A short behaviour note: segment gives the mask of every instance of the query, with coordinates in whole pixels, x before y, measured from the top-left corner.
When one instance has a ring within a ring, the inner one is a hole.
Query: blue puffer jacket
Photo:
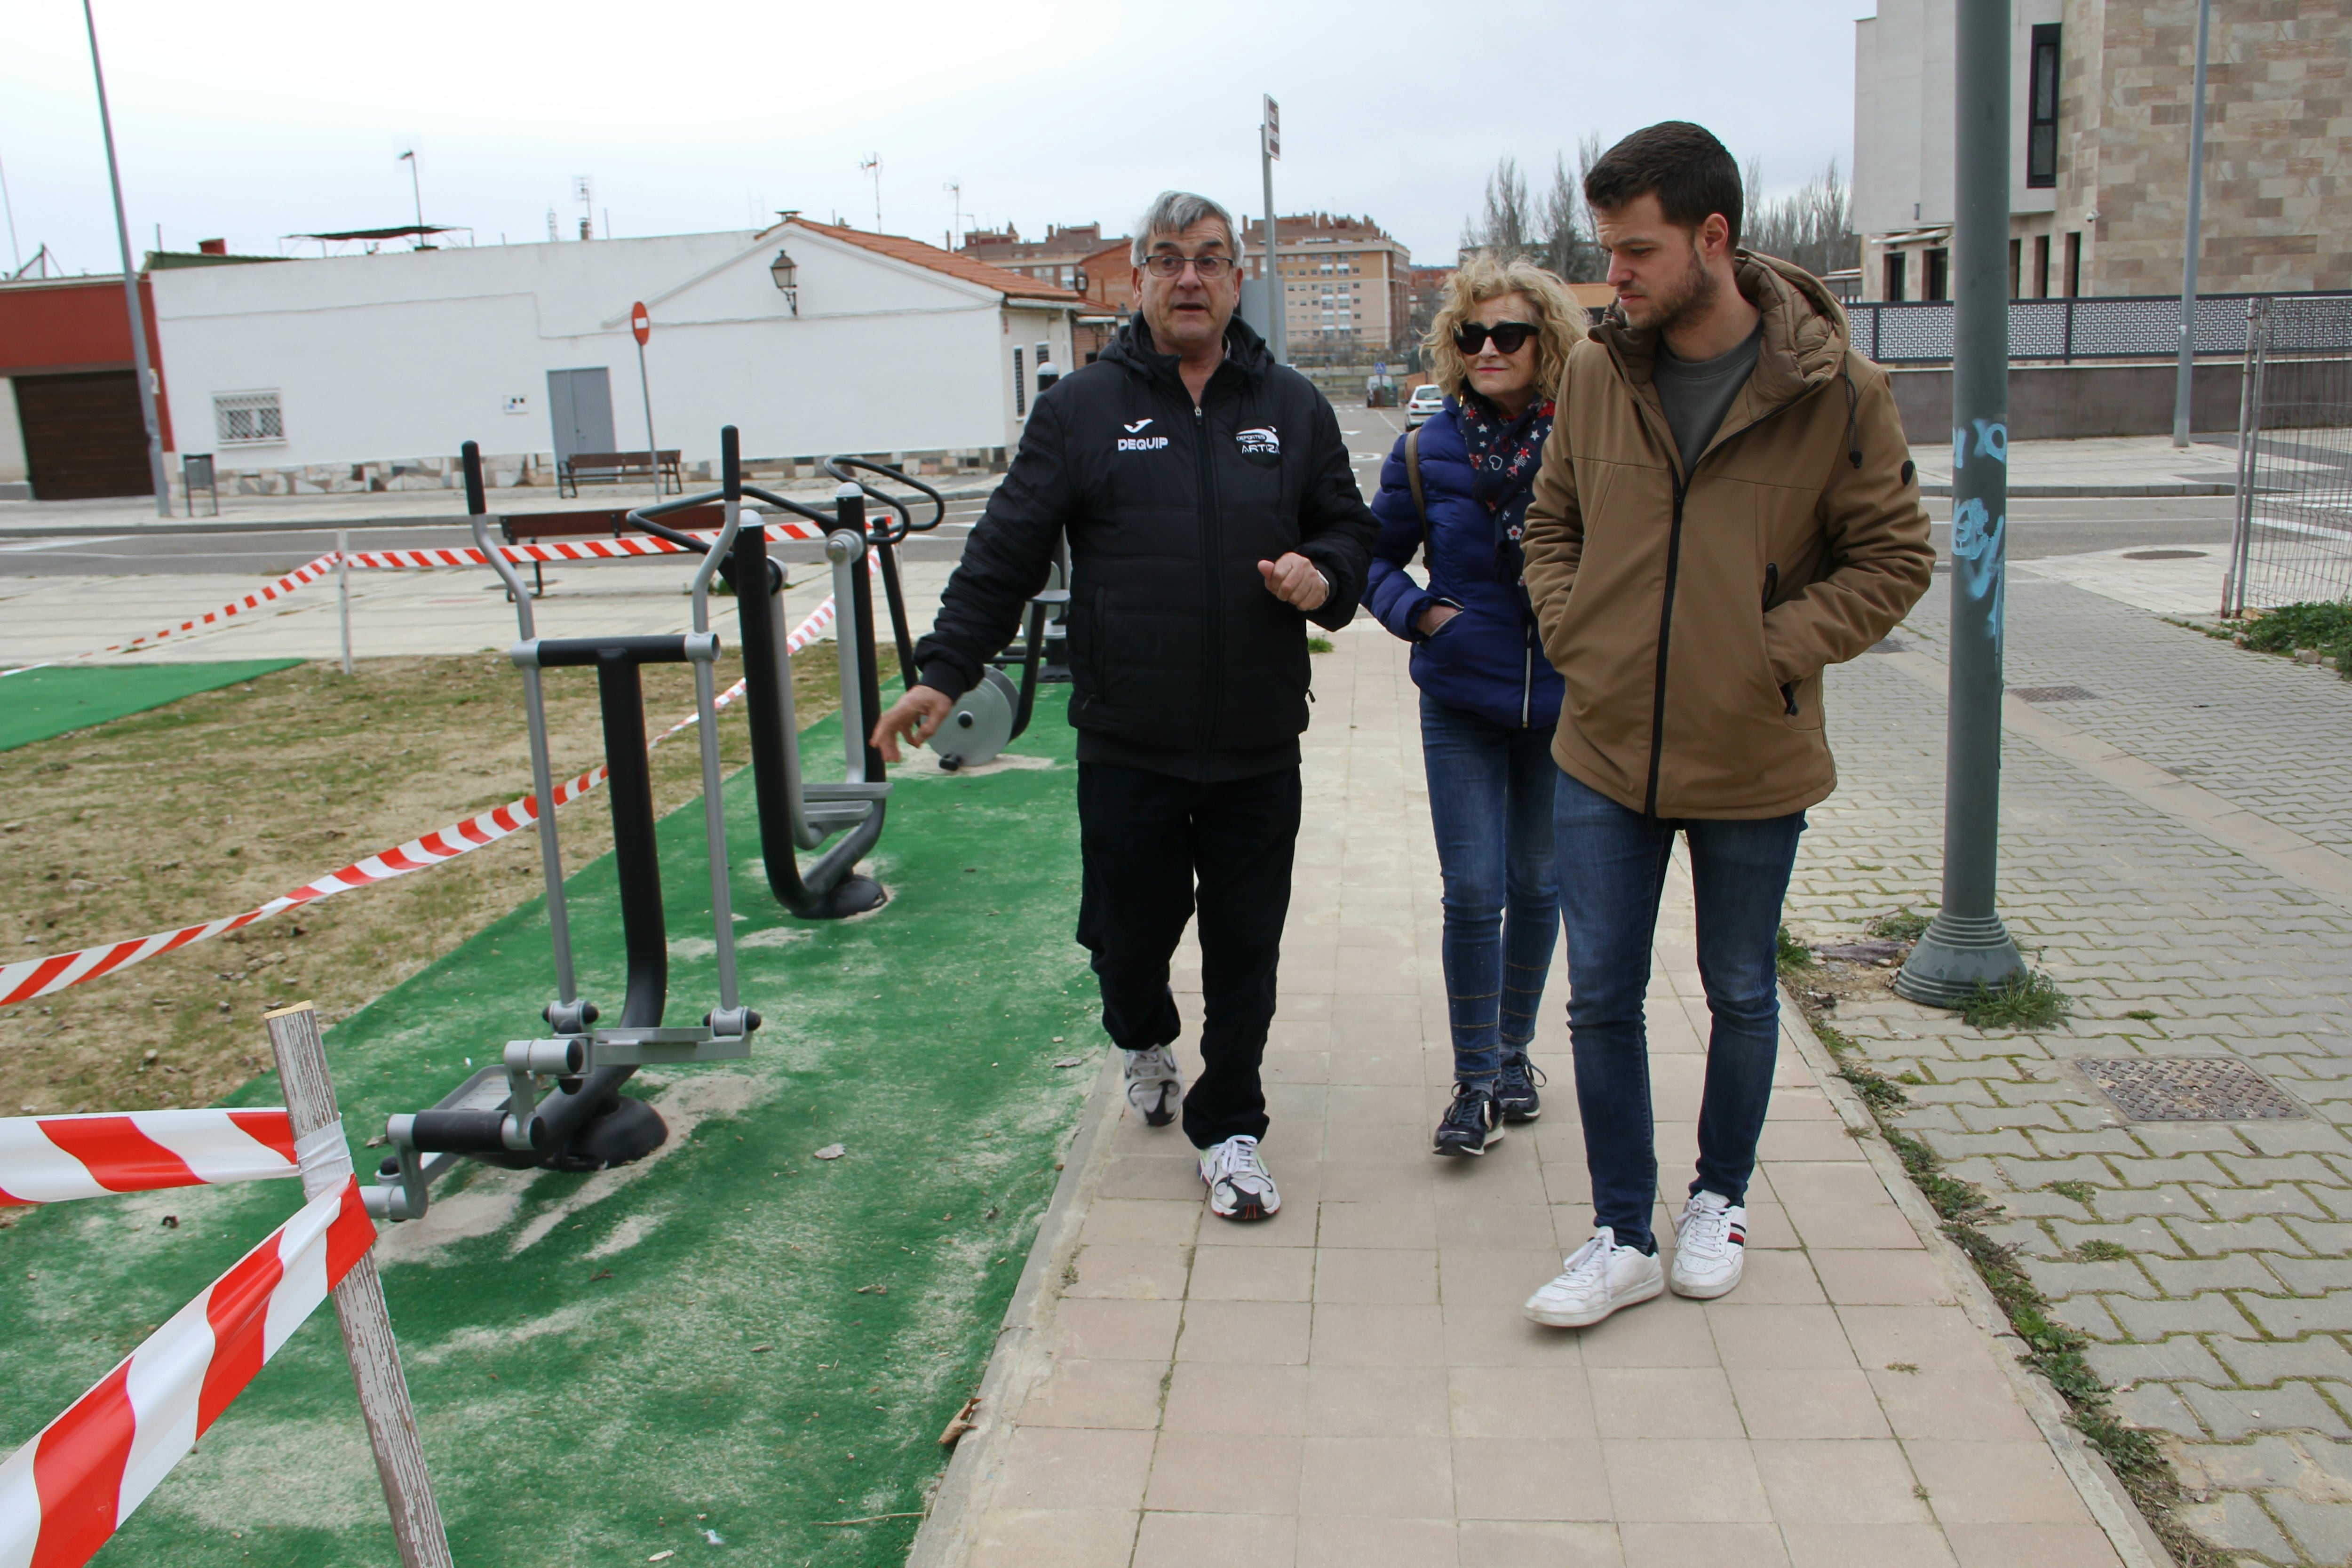
[[[1414,643],[1411,670],[1417,684],[1435,700],[1505,726],[1549,729],[1557,722],[1564,684],[1546,658],[1517,584],[1501,580],[1496,569],[1497,519],[1474,496],[1472,468],[1454,400],[1448,397],[1441,413],[1422,425],[1418,453],[1429,523],[1428,584],[1424,588],[1405,570],[1424,542],[1407,476],[1402,437],[1383,465],[1380,492],[1371,508],[1382,529],[1371,560],[1366,603],[1393,635]],[[1413,629],[1423,610],[1440,601],[1462,609],[1430,637]],[[1523,512],[1529,496],[1524,488],[1503,505],[1507,513]]]

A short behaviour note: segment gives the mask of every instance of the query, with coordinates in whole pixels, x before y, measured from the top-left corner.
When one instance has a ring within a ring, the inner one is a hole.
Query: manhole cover
[[[2137,1058],[2079,1060],[2077,1066],[2132,1121],[2233,1121],[2305,1118],[2309,1114],[2259,1073],[2236,1059],[2225,1058]]]
[[[1890,654],[1906,651],[1908,645],[1903,640],[1890,635],[1874,645],[1866,651],[1877,654]]]
[[[2035,703],[2043,703],[2096,700],[2096,694],[2077,685],[2036,686],[2009,688],[2010,695]]]
[[[2123,559],[2137,561],[2158,561],[2205,558],[2209,552],[2203,551],[2179,549],[2152,549],[2125,552]]]

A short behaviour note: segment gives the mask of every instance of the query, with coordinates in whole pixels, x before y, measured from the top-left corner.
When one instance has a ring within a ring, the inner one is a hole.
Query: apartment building
[[[1010,223],[1002,230],[969,230],[956,254],[1022,274],[1035,280],[1076,292],[1088,292],[1086,262],[1108,247],[1123,247],[1129,242],[1122,237],[1105,239],[1100,222],[1074,226],[1051,225],[1044,240],[1024,241]]]
[[[1277,258],[1289,349],[1294,356],[1339,355],[1382,351],[1410,336],[1410,253],[1408,247],[1381,230],[1372,219],[1316,213],[1276,217]],[[1264,276],[1264,222],[1244,222],[1244,244],[1252,277]]]
[[[2021,298],[2165,294],[2179,289],[2186,209],[2197,0],[2016,0],[2011,50],[2011,295]],[[2352,51],[2352,14],[2343,7],[2212,0],[2199,289],[2214,293],[2352,289],[2352,208],[2332,198],[2352,166],[2352,100],[2346,89]],[[1864,300],[1948,299],[1954,176],[1954,0],[1879,0],[1877,16],[1857,21],[1854,207]]]

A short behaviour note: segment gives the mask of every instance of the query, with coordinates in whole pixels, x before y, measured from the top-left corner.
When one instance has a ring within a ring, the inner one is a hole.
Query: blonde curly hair
[[[1480,303],[1515,291],[1528,299],[1538,331],[1537,387],[1547,396],[1559,386],[1571,345],[1587,333],[1589,316],[1559,277],[1521,257],[1504,261],[1486,252],[1477,252],[1463,262],[1446,280],[1441,304],[1423,344],[1433,377],[1445,393],[1459,401],[1467,390],[1468,363],[1453,341],[1455,331]]]

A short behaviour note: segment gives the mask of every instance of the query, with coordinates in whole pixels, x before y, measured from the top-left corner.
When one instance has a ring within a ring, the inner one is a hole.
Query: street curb
[[[2012,499],[2113,499],[2235,496],[2238,488],[2231,482],[2183,482],[2143,485],[2102,484],[2074,485],[2053,484],[2011,484],[2005,492]],[[1922,497],[1949,499],[1955,493],[1953,485],[1923,483],[1919,488]]]
[[[468,520],[465,514],[443,512],[425,515],[314,521],[285,520],[227,521],[178,520],[129,522],[114,525],[41,525],[0,519],[0,539],[34,538],[119,538],[134,535],[163,537],[179,534],[356,531],[390,528],[465,527]],[[995,494],[995,486],[940,490],[941,497],[949,501],[983,500]],[[804,498],[814,504],[830,499],[830,491]],[[754,504],[754,509],[764,512],[774,510]],[[494,515],[531,516],[530,512]]]
[[[1993,1339],[2002,1352],[1995,1357],[2030,1416],[2126,1568],[2179,1568],[2112,1469],[2067,1421],[2068,1407],[2051,1385],[2021,1360],[2028,1349],[1971,1263],[1949,1237],[1855,1091],[1838,1073],[1838,1063],[1816,1036],[1785,984],[1780,988],[1781,1030],[1801,1055],[1848,1128],[1867,1133],[1855,1140],[1867,1161],[1943,1273],[1969,1320]]]
[[[1112,1142],[1100,1134],[1124,1110],[1123,1076],[1118,1050],[1108,1049],[1076,1131],[1063,1156],[1063,1170],[997,1334],[997,1342],[981,1382],[975,1429],[962,1436],[936,1488],[906,1560],[906,1568],[961,1568],[971,1553],[971,1522],[982,1510],[974,1506],[997,1477],[1017,1412],[1053,1364],[1043,1341],[1059,1295],[1048,1286],[1076,1252],[1077,1235],[1111,1158]]]

